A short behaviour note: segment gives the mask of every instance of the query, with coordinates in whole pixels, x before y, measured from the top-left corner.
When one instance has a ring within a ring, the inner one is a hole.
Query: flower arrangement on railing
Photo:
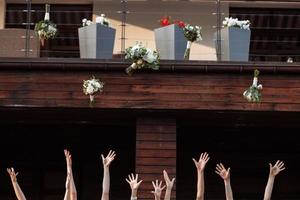
[[[230,17],[231,18],[225,17],[225,19],[223,21],[223,26],[226,27],[235,27],[246,30],[250,30],[250,26],[251,24],[249,20],[238,20],[238,18],[234,18]]]
[[[243,93],[244,98],[248,100],[250,102],[260,102],[261,98],[261,94],[262,86],[260,83],[258,86],[258,79],[259,71],[257,70],[254,71],[254,76],[252,85]]]
[[[188,41],[187,44],[186,50],[185,51],[184,58],[185,60],[189,60],[190,55],[190,51],[192,43],[196,41],[201,41],[202,39],[201,27],[199,26],[195,26],[188,24],[186,24],[183,29],[184,33],[184,35]]]
[[[47,4],[45,6],[45,13],[44,20],[39,21],[35,26],[35,31],[38,35],[42,46],[44,46],[44,44],[45,40],[52,39],[57,35],[58,31],[55,24],[50,21],[50,6],[51,5]]]
[[[102,26],[106,26],[109,27],[110,23],[108,19],[105,16],[105,14],[101,14],[100,16],[96,17],[95,21],[96,21],[95,23],[90,20],[86,19],[87,18],[82,19],[82,24],[83,28],[84,26],[88,26],[92,24],[98,23],[104,25]]]
[[[85,95],[89,95],[90,99],[90,104],[93,104],[94,102],[94,98],[96,94],[96,93],[101,92],[103,91],[104,83],[105,82],[101,82],[98,78],[97,80],[93,75],[92,78],[88,80],[83,80],[83,92]]]
[[[185,51],[184,58],[185,60],[189,60],[190,55],[190,51],[192,43],[196,41],[201,41],[202,39],[201,27],[199,26],[194,26],[190,24],[187,24],[182,21],[178,20],[174,20],[173,22],[170,21],[171,17],[170,16],[166,16],[166,17],[160,19],[160,22],[161,26],[167,26],[173,24],[175,24],[183,30],[184,35],[188,42],[187,41],[187,46]]]
[[[125,52],[125,59],[132,61],[132,64],[125,70],[128,75],[132,75],[135,70],[140,69],[147,68],[155,70],[158,70],[159,68],[159,56],[158,52],[152,50],[143,46],[141,42],[137,42],[137,44],[133,46],[126,49]]]

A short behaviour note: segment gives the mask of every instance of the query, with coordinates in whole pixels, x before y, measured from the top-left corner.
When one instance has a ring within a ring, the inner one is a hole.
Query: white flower
[[[147,54],[143,57],[143,61],[144,60],[149,63],[151,64],[152,63],[156,60],[157,60],[157,54],[154,53],[154,51],[153,53],[151,49],[147,49]]]
[[[86,22],[87,26],[88,26],[92,24],[93,24],[91,20],[89,20]]]
[[[257,87],[257,89],[262,90],[263,88],[262,84],[259,84]]]
[[[105,18],[105,14],[101,14],[100,16],[96,17],[96,23],[99,23],[106,26],[109,26],[109,21]]]
[[[86,90],[88,94],[93,94],[95,92],[94,87],[90,84],[88,85]]]
[[[231,18],[225,17],[224,22],[223,20],[223,25],[226,27],[238,27],[245,30],[250,30],[250,21],[248,20],[239,20],[236,18],[229,17]]]
[[[104,83],[99,81],[100,80],[96,79],[93,77],[92,79],[88,80],[84,80],[83,83],[83,91],[85,95],[93,95],[98,92],[100,91],[101,93]]]

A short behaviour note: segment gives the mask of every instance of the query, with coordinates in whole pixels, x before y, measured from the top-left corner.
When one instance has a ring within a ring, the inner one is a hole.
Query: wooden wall
[[[146,109],[205,110],[278,111],[300,111],[300,89],[299,68],[297,64],[279,66],[261,63],[244,65],[236,63],[232,64],[226,64],[193,62],[189,64],[185,63],[162,63],[160,72],[139,72],[130,77],[124,71],[130,63],[114,62],[103,62],[59,59],[55,61],[41,60],[37,59],[33,62],[21,62],[9,61],[0,63],[0,107],[37,107],[60,108],[64,107],[73,108],[89,108],[89,101],[82,91],[82,83],[84,79],[88,79],[93,75],[105,82],[104,92],[96,96],[95,108],[110,109]],[[241,94],[252,84],[253,72],[255,68],[261,69],[261,75],[259,81],[264,87],[262,100],[261,104],[252,104],[247,102]]]
[[[163,174],[163,170],[167,170],[170,180],[172,176],[176,178],[176,153],[177,149],[176,134],[176,119],[152,118],[139,118],[136,124],[137,128],[136,133],[136,172],[143,181],[139,191],[140,191],[139,195],[144,199],[153,199],[154,197],[151,191],[153,191],[153,187],[151,181],[158,180],[164,181]],[[172,193],[172,199],[176,199],[176,186],[174,186]],[[164,192],[161,194],[164,195]]]
[[[232,167],[236,169],[241,178],[235,182],[235,187],[239,188],[236,183],[244,177],[241,172],[246,168],[238,167],[239,162],[234,160],[232,156],[224,157],[224,152],[234,153],[240,150],[235,156],[242,156],[242,150],[246,146],[236,145],[234,141],[226,141],[227,148],[213,147],[216,137],[229,133],[233,130],[239,130],[243,138],[236,140],[244,142],[246,138],[242,131],[251,127],[253,131],[265,126],[264,132],[279,130],[295,131],[299,130],[300,92],[300,67],[297,63],[291,64],[265,63],[221,63],[199,62],[162,62],[160,71],[156,72],[150,71],[137,72],[131,77],[125,74],[124,70],[130,63],[113,60],[108,61],[67,59],[15,59],[2,59],[0,63],[0,124],[6,123],[14,125],[15,122],[30,123],[39,123],[43,121],[50,125],[55,122],[81,123],[92,122],[96,124],[135,124],[136,143],[135,156],[135,170],[144,181],[139,194],[141,199],[152,199],[150,180],[163,179],[161,170],[165,169],[173,176],[177,178],[176,185],[177,196],[174,191],[172,197],[181,200],[194,197],[194,184],[191,157],[195,157],[202,151],[210,150],[215,157],[213,162],[229,160]],[[243,91],[251,85],[255,67],[261,71],[259,82],[263,84],[264,89],[262,102],[258,104],[248,103],[242,96]],[[82,93],[82,81],[91,77],[93,74],[106,84],[103,93],[97,95],[94,107],[90,109],[89,98]],[[291,147],[287,146],[293,139],[283,140],[286,148],[274,151],[287,159],[291,166],[299,166],[298,160],[300,153],[296,144]],[[223,194],[222,185],[215,186],[213,171],[214,166],[210,165],[207,180],[207,192],[211,199],[221,199]],[[298,193],[294,186],[289,189],[284,187],[285,194],[291,191],[290,199],[297,199]],[[254,199],[259,196],[243,188],[240,190],[247,195],[246,199]],[[261,147],[265,143],[256,142],[252,137],[247,144],[256,147]],[[267,147],[272,148],[272,143],[281,144],[280,139],[273,139],[262,151],[267,152]],[[253,158],[261,167],[265,164],[256,153]],[[188,145],[200,138],[204,139],[196,146]],[[292,177],[299,177],[295,167],[291,171]],[[211,127],[220,133],[214,136],[211,131]],[[85,193],[81,198],[88,199],[89,195]],[[129,193],[121,191],[122,195],[126,197]],[[237,197],[245,198],[239,191]],[[246,156],[253,150],[248,148]],[[123,140],[118,143],[126,142],[126,135]],[[293,156],[287,156],[294,150]],[[247,189],[252,184],[245,184]],[[194,130],[200,131],[196,136]],[[262,141],[267,141],[265,135]],[[263,153],[263,159],[268,156]],[[295,183],[295,179],[288,179]],[[95,194],[100,192],[95,189]],[[255,161],[251,167],[255,167]],[[263,169],[259,167],[255,171]],[[259,176],[265,175],[259,172]]]

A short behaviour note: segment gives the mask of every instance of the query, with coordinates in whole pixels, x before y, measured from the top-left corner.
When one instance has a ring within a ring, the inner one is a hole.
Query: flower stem
[[[190,51],[192,43],[193,42],[189,41],[188,40],[187,45],[185,52],[184,57],[185,60],[189,60],[190,56]]]
[[[127,70],[125,70],[128,75],[131,76],[136,68],[137,68],[137,64],[135,63],[131,63],[133,64],[125,69]]]
[[[45,12],[44,21],[49,21],[50,19],[50,6],[51,5],[47,4],[45,6]]]

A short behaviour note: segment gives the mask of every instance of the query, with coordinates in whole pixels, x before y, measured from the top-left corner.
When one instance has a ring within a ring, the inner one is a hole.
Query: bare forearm
[[[70,178],[71,176],[70,181],[70,196],[71,198],[69,199],[73,200],[77,200],[77,192],[74,179],[73,174],[71,169]]]
[[[270,200],[271,198],[273,186],[275,178],[276,177],[270,176],[269,176],[267,184],[265,189],[264,200]]]
[[[171,194],[172,188],[167,188],[165,192],[165,195],[164,200],[170,200],[171,198]]]
[[[226,180],[228,181],[224,181],[225,188],[226,200],[233,200],[233,195],[231,185],[230,180]]]
[[[109,196],[110,182],[110,177],[109,168],[107,167],[104,168],[103,180],[102,189],[103,189],[102,194],[102,200],[109,200]]]
[[[14,190],[18,200],[26,200],[26,198],[20,187],[17,182],[14,182],[13,185]]]
[[[72,176],[70,185],[70,189],[71,195],[70,193],[71,199],[72,200],[77,200],[77,192],[73,177]]]
[[[131,199],[137,199],[137,190],[131,190]]]
[[[197,195],[196,200],[203,200],[204,198],[204,172],[202,171],[203,172],[198,171],[197,174],[198,174],[197,177],[198,175],[197,184]]]
[[[70,193],[69,189],[66,189],[65,196],[64,195],[64,200],[70,200]]]

